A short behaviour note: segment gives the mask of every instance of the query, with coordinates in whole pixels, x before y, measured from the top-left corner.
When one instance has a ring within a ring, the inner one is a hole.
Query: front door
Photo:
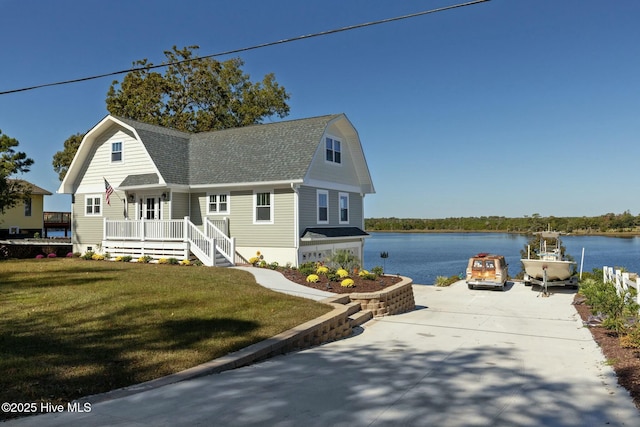
[[[161,204],[160,201],[160,197],[156,196],[145,196],[141,199],[140,210],[140,218],[150,220],[157,220],[161,219],[161,213],[160,208]]]

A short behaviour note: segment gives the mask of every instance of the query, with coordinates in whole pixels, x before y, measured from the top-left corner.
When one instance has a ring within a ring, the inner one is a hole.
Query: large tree
[[[54,170],[59,176],[60,181],[63,180],[73,159],[84,136],[81,132],[76,134],[72,135],[64,141],[64,149],[55,153],[52,162]]]
[[[33,160],[27,157],[25,153],[21,152],[16,152],[14,148],[19,145],[19,141],[4,134],[0,130],[0,214],[16,205],[19,201],[23,200],[30,195],[30,189],[23,181],[9,178],[18,173],[24,173],[29,172]]]
[[[157,67],[146,59],[138,60],[133,63],[135,69],[126,74],[122,82],[113,81],[108,91],[106,101],[108,112],[113,115],[190,132],[217,130],[261,123],[263,119],[273,116],[284,117],[290,112],[287,101],[290,97],[286,90],[276,82],[274,74],[270,73],[264,76],[261,82],[251,82],[250,76],[242,71],[243,60],[236,58],[221,62],[211,58],[200,58],[194,52],[199,46],[190,46],[179,50],[175,45],[172,50],[164,52],[167,59],[162,63],[165,74],[154,71]],[[59,179],[63,180],[82,139],[82,134],[71,135],[65,142],[63,150],[56,153],[53,159],[54,170],[59,174]]]
[[[190,46],[179,50],[175,45],[171,51],[165,51],[164,76],[154,70],[154,65],[145,59],[134,62],[135,71],[128,72],[122,82],[114,81],[109,89],[106,101],[108,111],[114,115],[191,132],[197,132],[238,127],[260,123],[264,118],[274,116],[285,117],[289,112],[288,100],[290,95],[277,83],[272,73],[266,75],[261,82],[251,82],[250,76],[242,71],[243,60],[236,58],[221,62],[211,58],[199,58],[194,52],[199,46]]]

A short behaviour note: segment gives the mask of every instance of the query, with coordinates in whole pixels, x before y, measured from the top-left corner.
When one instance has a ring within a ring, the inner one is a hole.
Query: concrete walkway
[[[554,289],[549,297],[541,297],[536,290],[519,284],[510,285],[506,292],[467,289],[463,281],[449,287],[413,286],[417,308],[414,312],[369,321],[354,337],[272,359],[247,367],[169,385],[122,398],[93,404],[89,413],[63,413],[11,421],[7,426],[242,426],[537,426],[637,426],[640,415],[626,391],[617,385],[615,376],[571,304],[575,290]]]

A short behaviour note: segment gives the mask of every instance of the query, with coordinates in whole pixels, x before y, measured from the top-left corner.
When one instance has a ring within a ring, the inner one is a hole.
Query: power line
[[[20,88],[0,92],[0,96],[13,93],[28,91],[41,88],[75,83],[103,78],[127,73],[137,71],[154,69],[211,58],[239,53],[296,41],[318,37],[352,30],[407,19],[449,10],[473,5],[490,1],[491,0],[476,0],[458,4],[390,18],[348,26],[340,28],[269,42],[232,50],[217,53],[195,58],[149,66],[137,67],[86,77]]]

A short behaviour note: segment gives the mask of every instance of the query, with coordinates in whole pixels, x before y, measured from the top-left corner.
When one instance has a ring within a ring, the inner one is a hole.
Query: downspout
[[[294,194],[294,237],[294,245],[296,255],[295,266],[297,267],[299,264],[300,239],[299,230],[299,197],[298,186],[292,182],[290,185],[292,190]]]

